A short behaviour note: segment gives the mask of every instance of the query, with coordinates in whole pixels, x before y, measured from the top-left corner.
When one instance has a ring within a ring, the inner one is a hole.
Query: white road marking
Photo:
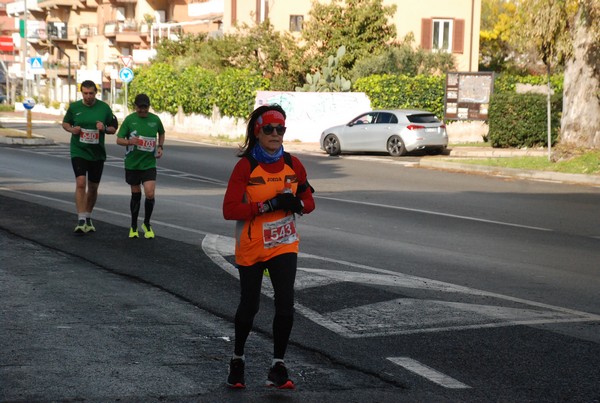
[[[330,197],[318,196],[318,198],[340,202],[344,203],[364,205],[407,211],[442,216],[467,220],[494,224],[508,226],[530,229],[542,231],[554,231],[554,230],[546,228],[532,226],[528,226],[519,224],[497,221],[478,218],[459,215],[438,212],[427,210],[381,204],[361,201],[355,201]]]
[[[406,357],[388,357],[387,359],[394,363],[435,383],[449,389],[467,389],[471,387],[453,378],[448,376],[413,359]]]
[[[350,284],[385,286],[390,299],[326,312],[317,312],[305,304],[295,303],[296,310],[312,321],[346,338],[357,338],[489,328],[523,325],[595,321],[600,321],[600,316],[560,307],[461,286],[353,263],[301,253],[299,257],[334,263],[338,267],[347,269],[329,270],[314,268],[298,267],[296,289],[303,290],[328,285],[345,283]],[[203,252],[225,271],[239,279],[238,270],[223,256],[232,256],[234,252],[234,238],[211,234],[207,234],[202,243]],[[417,290],[416,294],[435,291],[435,299],[403,296],[410,290]],[[262,292],[269,297],[273,296],[271,284],[265,278]],[[368,270],[372,273],[359,272],[352,269]],[[480,300],[485,300],[487,304],[480,304]],[[461,302],[452,301],[458,298]]]

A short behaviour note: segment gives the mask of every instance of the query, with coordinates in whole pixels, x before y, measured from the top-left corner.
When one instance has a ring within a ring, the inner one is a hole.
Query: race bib
[[[156,138],[154,137],[149,137],[139,136],[137,139],[138,143],[137,144],[137,149],[141,151],[150,152],[154,152],[156,147]]]
[[[82,127],[80,134],[80,142],[88,144],[99,144],[100,136],[100,132],[96,129],[83,129]]]
[[[263,235],[264,249],[272,248],[282,244],[291,244],[298,240],[295,224],[295,219],[293,215],[290,215],[276,221],[263,224]]]

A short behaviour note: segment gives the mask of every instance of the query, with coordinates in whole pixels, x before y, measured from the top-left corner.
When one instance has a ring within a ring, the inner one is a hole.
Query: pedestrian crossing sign
[[[32,57],[28,59],[32,70],[39,70],[43,69],[43,65],[42,58],[40,57]]]

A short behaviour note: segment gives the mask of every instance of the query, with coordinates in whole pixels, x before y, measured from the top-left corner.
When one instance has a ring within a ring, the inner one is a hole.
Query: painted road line
[[[471,387],[453,378],[448,376],[413,359],[406,357],[388,357],[387,359],[396,364],[403,367],[408,370],[446,388],[453,389],[467,389]]]
[[[600,316],[578,311],[476,289],[339,260],[300,253],[296,283],[297,295],[296,310],[308,319],[346,338],[360,338],[502,327],[524,325],[600,321]],[[310,300],[302,300],[301,295],[304,291],[326,287],[332,292],[343,286],[363,287],[384,286],[386,298],[375,302],[366,300],[361,304],[358,298],[352,307],[328,310]],[[207,234],[201,244],[206,255],[225,271],[237,278],[238,272],[225,257],[234,255],[234,238],[211,234]],[[272,298],[273,294],[270,282],[263,282],[263,294]],[[317,268],[305,267],[308,264],[322,267]],[[336,270],[329,270],[329,266],[336,266]]]
[[[317,198],[345,203],[371,206],[376,207],[387,208],[397,210],[407,211],[427,214],[447,217],[480,222],[493,224],[507,226],[529,229],[541,231],[554,231],[551,229],[524,225],[513,223],[490,220],[473,217],[451,214],[438,212],[427,210],[403,207],[361,201],[357,201],[321,196],[314,196]]]

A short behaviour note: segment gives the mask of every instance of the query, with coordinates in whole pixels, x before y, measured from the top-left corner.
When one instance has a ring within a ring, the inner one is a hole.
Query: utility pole
[[[23,82],[22,93],[23,98],[25,98],[30,94],[28,94],[26,74],[26,66],[28,54],[28,4],[27,0],[23,0],[23,4],[24,8],[23,13],[23,17],[24,21],[23,26],[23,40],[21,52],[22,52],[21,56],[22,78]]]

